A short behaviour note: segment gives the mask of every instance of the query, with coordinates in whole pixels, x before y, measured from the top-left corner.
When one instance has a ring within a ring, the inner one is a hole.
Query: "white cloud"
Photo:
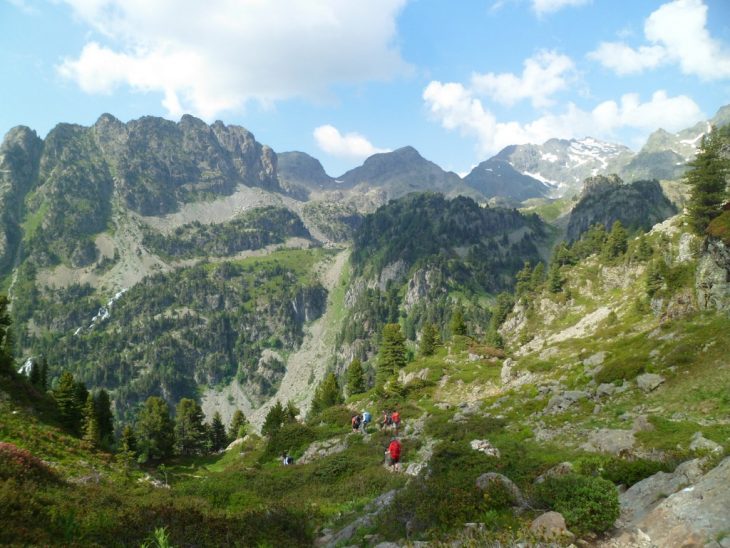
[[[313,133],[315,139],[320,149],[333,156],[350,159],[356,159],[360,160],[368,157],[374,154],[384,152],[389,152],[389,149],[383,149],[377,148],[365,137],[357,133],[352,132],[343,135],[338,129],[331,125],[324,125],[316,128]]]
[[[329,86],[392,78],[408,70],[396,46],[396,19],[407,0],[372,0],[368,2],[343,2],[339,0],[281,0],[277,2],[214,0],[203,2],[190,0],[65,0],[77,17],[102,35],[109,44],[87,43],[77,58],[65,59],[57,68],[62,75],[74,81],[87,93],[109,93],[125,85],[136,91],[163,93],[164,105],[173,116],[188,111],[210,119],[223,111],[240,108],[253,99],[264,103],[295,97],[316,98],[327,92]]]
[[[619,131],[627,128],[640,132],[644,138],[650,132],[660,127],[672,131],[690,126],[703,117],[696,103],[687,96],[668,97],[665,91],[656,91],[649,101],[642,103],[638,94],[626,94],[618,101],[604,101],[590,111],[583,110],[571,103],[559,114],[548,113],[528,123],[521,123],[516,121],[500,122],[495,117],[470,90],[458,83],[443,83],[433,80],[423,92],[423,98],[432,117],[446,129],[459,131],[464,135],[476,138],[480,155],[492,155],[510,144],[542,143],[551,138],[577,138],[589,135],[598,138],[611,138]]]
[[[565,7],[572,6],[579,6],[587,3],[591,0],[532,0],[532,6],[534,11],[539,15],[557,11]]]
[[[512,105],[523,99],[529,99],[536,108],[548,106],[553,102],[550,97],[555,93],[568,87],[568,79],[575,70],[572,60],[567,56],[551,51],[543,51],[524,61],[524,67],[521,77],[511,73],[494,74],[496,73],[476,74],[472,77],[472,86],[474,90],[487,95],[501,104]]]
[[[587,55],[620,75],[640,72],[667,63],[677,63],[684,74],[695,75],[705,80],[713,80],[730,78],[730,50],[728,46],[712,38],[707,28],[707,7],[702,0],[675,0],[661,6],[648,17],[644,25],[644,35],[651,45],[647,45],[634,49],[622,42],[601,43],[597,49]]]

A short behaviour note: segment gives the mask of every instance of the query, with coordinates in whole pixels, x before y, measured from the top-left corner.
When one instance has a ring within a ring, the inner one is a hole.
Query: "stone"
[[[556,414],[564,412],[575,403],[588,397],[587,393],[583,391],[566,391],[558,395],[553,396],[549,401],[545,411],[546,414]]]
[[[715,309],[719,311],[730,311],[730,248],[721,239],[713,238],[707,238],[706,249],[702,254],[698,262],[695,280],[698,305],[701,309]]]
[[[530,531],[545,540],[552,540],[567,537],[572,538],[574,535],[567,530],[564,518],[559,512],[551,511],[538,516],[530,525]]]
[[[647,415],[640,415],[635,418],[633,422],[632,431],[635,433],[639,432],[652,431],[654,430],[654,426],[648,419]]]
[[[648,393],[654,390],[664,383],[666,379],[660,375],[649,373],[644,374],[640,375],[636,378],[637,385],[644,393]]]
[[[503,475],[495,472],[483,473],[476,479],[475,484],[478,489],[482,491],[488,490],[492,482],[500,483],[505,489],[510,496],[512,505],[521,508],[526,506],[525,500],[520,490],[510,479]]]
[[[347,438],[341,439],[340,437],[330,438],[331,439],[315,442],[313,442],[307,449],[301,457],[297,460],[297,464],[305,464],[321,458],[343,452],[348,446]]]
[[[616,386],[611,383],[601,383],[596,389],[596,396],[600,398],[613,395],[616,391]]]
[[[424,368],[416,372],[407,373],[402,370],[399,373],[399,380],[401,384],[406,385],[416,380],[426,380],[429,372],[428,368]]]
[[[483,453],[488,456],[499,458],[500,454],[499,450],[495,447],[487,440],[473,440],[469,443],[472,449]]]
[[[583,360],[582,364],[586,367],[592,368],[603,364],[607,356],[607,352],[601,351]]]
[[[611,429],[601,429],[589,433],[587,442],[580,446],[582,450],[593,452],[609,453],[616,455],[623,455],[630,454],[635,444],[634,432],[629,430]]]
[[[537,484],[543,483],[546,479],[555,477],[559,477],[571,474],[574,470],[572,463],[568,462],[563,462],[556,465],[548,470],[544,473],[539,476],[535,479],[534,483]]]
[[[701,432],[696,432],[692,438],[689,447],[690,451],[699,452],[705,452],[721,454],[724,450],[723,446],[711,440],[704,438]]]
[[[510,357],[504,360],[500,374],[501,383],[506,384],[511,379],[512,375],[512,369],[515,363]]]

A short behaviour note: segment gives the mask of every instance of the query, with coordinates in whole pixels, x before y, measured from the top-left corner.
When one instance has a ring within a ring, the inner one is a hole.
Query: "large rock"
[[[500,484],[506,491],[510,498],[510,503],[514,506],[522,508],[526,506],[525,500],[520,490],[510,479],[503,475],[495,472],[483,473],[477,478],[475,483],[477,488],[482,491],[487,491],[493,483]]]
[[[723,460],[717,467],[695,481],[690,481],[689,485],[680,483],[676,492],[663,499],[637,522],[637,527],[648,535],[655,545],[671,547],[708,546],[728,546],[727,538],[723,538],[730,530],[730,457]]]
[[[348,446],[347,438],[334,437],[328,440],[313,442],[307,449],[297,462],[299,464],[304,464],[328,456],[343,452]]]
[[[587,398],[588,394],[583,391],[566,391],[562,393],[554,396],[549,401],[545,411],[546,414],[556,414],[564,412],[574,404],[579,401]]]
[[[701,432],[696,432],[692,439],[689,447],[690,451],[704,452],[715,453],[719,454],[723,452],[723,446],[711,440],[704,438]]]
[[[636,378],[637,385],[644,393],[648,393],[658,388],[661,384],[665,382],[665,378],[657,374],[648,373],[640,375]]]
[[[500,454],[499,450],[495,447],[487,440],[472,440],[470,443],[471,448],[476,451],[479,451],[483,453],[488,456],[499,458]]]
[[[549,540],[560,539],[566,537],[573,537],[572,533],[569,532],[566,526],[564,518],[560,513],[552,511],[539,516],[530,524],[530,531],[542,539]]]
[[[582,445],[581,449],[592,452],[608,453],[616,455],[621,455],[630,454],[634,446],[635,441],[634,432],[630,430],[610,429],[600,429],[589,434],[587,442]]]
[[[535,479],[534,483],[537,484],[543,483],[546,479],[555,477],[559,477],[567,475],[573,473],[574,469],[573,465],[569,462],[563,462],[554,466],[539,476]]]
[[[501,383],[506,384],[510,380],[513,374],[512,369],[515,364],[514,360],[511,358],[506,358],[503,363],[500,374]]]
[[[702,309],[715,309],[721,311],[730,311],[730,248],[722,240],[715,238],[708,238],[705,250],[699,259],[696,273],[695,284],[697,291],[698,306]]]

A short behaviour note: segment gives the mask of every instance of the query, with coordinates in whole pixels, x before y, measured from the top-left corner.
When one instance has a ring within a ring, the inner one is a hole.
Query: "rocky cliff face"
[[[704,247],[704,251],[699,260],[696,277],[696,286],[698,305],[703,309],[714,309],[730,313],[730,246],[718,238],[708,238]]]
[[[610,229],[614,222],[618,220],[629,230],[640,228],[646,230],[676,213],[676,209],[666,197],[657,181],[636,181],[627,185],[616,175],[610,176],[597,176],[586,179],[579,201],[571,213],[567,231],[567,240],[574,241],[592,225],[599,223]]]

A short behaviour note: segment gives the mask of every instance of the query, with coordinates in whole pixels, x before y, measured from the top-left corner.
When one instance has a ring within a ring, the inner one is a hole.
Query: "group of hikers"
[[[381,430],[388,429],[392,430],[394,434],[385,452],[385,464],[391,467],[395,467],[400,462],[401,450],[401,443],[397,437],[400,428],[401,422],[400,412],[396,409],[392,410],[384,410],[380,421],[377,423]],[[359,432],[363,434],[367,434],[367,427],[372,421],[372,416],[367,410],[352,416],[351,423],[353,432]],[[293,458],[285,451],[280,458],[283,465],[292,465],[294,462]]]

